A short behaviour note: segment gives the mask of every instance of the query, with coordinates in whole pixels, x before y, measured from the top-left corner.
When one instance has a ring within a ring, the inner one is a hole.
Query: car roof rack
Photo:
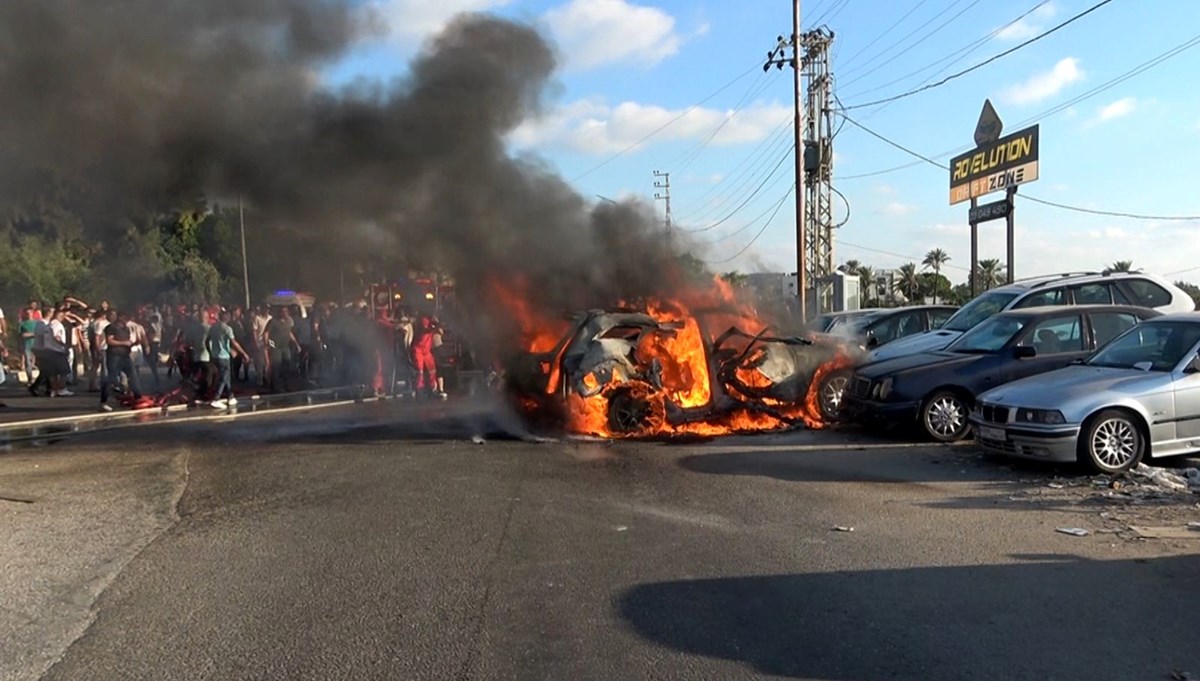
[[[1075,271],[1073,272],[1068,272],[1045,275],[1018,280],[1013,283],[1028,282],[1036,282],[1029,287],[1032,289],[1039,288],[1064,279],[1081,276],[1102,276],[1102,272],[1088,271]]]

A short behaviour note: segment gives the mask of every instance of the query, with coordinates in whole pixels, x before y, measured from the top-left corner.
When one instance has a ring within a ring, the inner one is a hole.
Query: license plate
[[[1006,433],[1004,429],[981,426],[978,429],[978,438],[994,441],[1006,441]]]

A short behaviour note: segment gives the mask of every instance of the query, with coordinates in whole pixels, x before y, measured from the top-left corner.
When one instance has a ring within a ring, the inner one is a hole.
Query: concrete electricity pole
[[[669,172],[661,172],[656,169],[653,173],[655,178],[661,178],[661,180],[656,179],[654,183],[654,187],[663,190],[660,192],[656,192],[654,196],[656,200],[663,200],[665,203],[665,223],[666,243],[669,251],[672,245],[672,231],[673,227],[672,220],[671,202]]]

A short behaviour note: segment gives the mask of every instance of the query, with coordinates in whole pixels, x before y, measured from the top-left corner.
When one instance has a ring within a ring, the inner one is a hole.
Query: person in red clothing
[[[419,394],[435,393],[440,399],[447,399],[446,393],[438,390],[437,373],[433,350],[435,338],[439,331],[433,320],[428,316],[422,315],[411,348],[414,371],[416,375],[416,389]]]

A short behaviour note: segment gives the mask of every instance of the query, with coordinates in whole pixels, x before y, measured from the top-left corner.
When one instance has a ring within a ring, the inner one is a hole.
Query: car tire
[[[924,401],[920,410],[920,424],[924,432],[932,439],[939,442],[956,442],[966,437],[970,431],[969,414],[971,405],[958,393],[947,390],[933,393]]]
[[[1145,453],[1146,445],[1141,429],[1135,419],[1125,411],[1111,409],[1100,412],[1088,420],[1078,444],[1078,457],[1081,462],[1095,471],[1103,473],[1117,473],[1126,471],[1137,465]]]
[[[818,405],[823,419],[828,423],[837,422],[840,418],[840,411],[844,393],[851,375],[849,371],[833,371],[821,379],[818,385]]]
[[[653,407],[647,399],[636,394],[631,390],[623,389],[615,392],[608,397],[607,418],[609,430],[614,434],[623,435],[632,435],[641,432],[649,425],[653,411]]]

